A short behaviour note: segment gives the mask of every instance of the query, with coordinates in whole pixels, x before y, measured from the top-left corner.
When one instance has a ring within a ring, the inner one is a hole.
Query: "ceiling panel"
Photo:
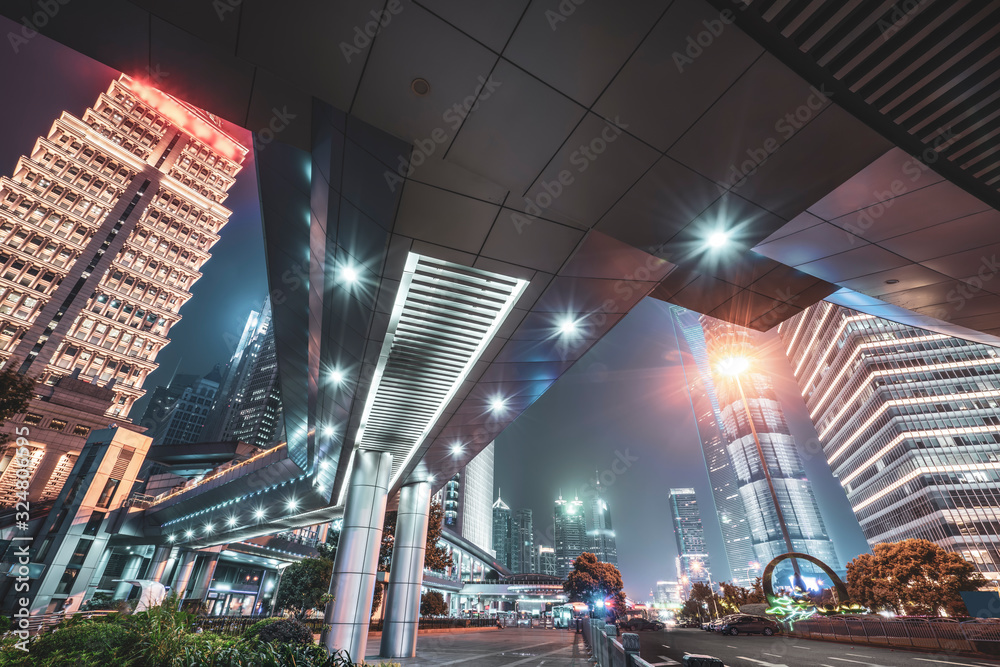
[[[878,244],[915,262],[922,262],[927,260],[981,247],[985,241],[1000,234],[1000,212],[992,209],[883,240]]]
[[[666,0],[620,0],[614,3],[594,2],[587,3],[562,0],[537,0],[528,7],[504,52],[505,57],[588,108],[623,64],[670,2]]]
[[[582,229],[589,229],[660,157],[658,152],[625,133],[623,129],[589,112],[566,142],[545,168],[524,196],[541,209],[559,212]]]
[[[665,152],[727,89],[762,52],[761,47],[739,30],[719,29],[719,12],[701,0],[676,0],[670,7],[595,104],[594,110],[606,118],[620,117],[630,133]],[[707,30],[706,22],[720,31],[707,48],[699,46],[695,40]]]
[[[865,275],[902,266],[908,263],[906,259],[892,253],[875,245],[867,245],[798,266],[797,268],[805,272],[827,281],[835,283]]]
[[[444,154],[465,117],[476,103],[487,104],[495,82],[488,81],[498,56],[455,28],[443,22],[418,5],[400,0],[402,9],[378,35],[370,49],[370,55],[351,111],[359,118],[415,145],[411,163],[416,163],[416,154],[423,153],[422,162],[436,153]],[[430,85],[430,92],[420,97],[410,89],[415,78],[424,78]]]
[[[482,249],[482,256],[552,273],[556,272],[583,237],[583,231],[541,219],[529,219],[504,209],[494,224]]]
[[[415,182],[409,181],[404,186],[394,229],[396,233],[474,254],[479,252],[500,209],[495,205]]]
[[[496,87],[489,99],[481,101],[478,109],[471,112],[452,143],[446,158],[461,166],[509,188],[519,195],[525,192],[585,113],[584,109],[540,81],[501,59],[491,76]],[[502,132],[495,131],[499,126],[504,128]]]
[[[782,236],[775,241],[767,241],[754,247],[754,251],[781,262],[794,266],[806,263],[868,244],[866,240],[831,224],[822,221],[801,231]],[[817,220],[814,216],[810,220]]]
[[[464,0],[421,0],[421,5],[485,45],[496,53],[500,53],[512,34],[530,0],[508,0],[496,3],[470,3]]]

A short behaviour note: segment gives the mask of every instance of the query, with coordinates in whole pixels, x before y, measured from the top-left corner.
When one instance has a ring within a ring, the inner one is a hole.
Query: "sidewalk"
[[[437,667],[445,665],[461,665],[465,667],[512,667],[516,665],[529,665],[536,666],[542,663],[551,667],[582,667],[587,664],[587,654],[581,636],[564,629],[552,630],[507,628],[503,630],[458,634],[419,635],[417,643],[417,658],[394,660],[405,667]],[[378,665],[379,659],[373,655],[365,659],[368,663]],[[369,651],[377,651],[378,644],[369,639]]]

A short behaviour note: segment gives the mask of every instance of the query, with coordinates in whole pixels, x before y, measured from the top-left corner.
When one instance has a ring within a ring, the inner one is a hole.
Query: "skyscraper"
[[[498,562],[508,569],[512,569],[512,516],[510,508],[504,502],[499,494],[492,507],[493,513],[493,547]]]
[[[461,477],[461,473],[456,473],[448,482],[442,492],[442,505],[443,517],[442,522],[445,527],[458,531],[459,529],[459,518]]]
[[[167,388],[157,387],[157,394],[164,396],[176,396],[163,415],[147,433],[153,440],[153,445],[166,444],[184,444],[204,441],[203,429],[222,379],[217,365],[213,370],[204,376],[176,376]],[[158,401],[149,404],[142,420],[142,424],[153,423],[153,418],[149,416],[150,409],[159,410],[163,408]],[[193,378],[186,382],[182,381],[187,378]]]
[[[840,565],[834,546],[828,536],[810,483],[806,478],[801,459],[768,375],[752,362],[738,380],[715,373],[714,379],[729,453],[737,477],[757,560],[763,564],[788,551],[767,479],[769,474],[794,550],[815,556],[836,570]],[[702,315],[701,319],[709,359],[722,359],[734,356],[756,358],[756,348],[750,330]],[[748,408],[753,417],[756,439],[747,418]],[[765,471],[757,445],[758,438],[766,467]]]
[[[496,550],[496,556],[500,553],[493,539],[493,513],[491,512],[494,483],[494,444],[492,442],[467,464],[462,472],[460,491],[461,525],[461,536],[488,552]]]
[[[711,567],[704,536],[704,530],[694,488],[671,488],[669,492],[669,502],[678,555],[678,576],[682,583],[686,597],[692,583],[709,581]]]
[[[587,512],[587,533],[590,544],[588,548],[596,555],[599,561],[618,566],[615,534],[612,525],[609,507],[602,495],[599,478],[596,483],[595,492]]]
[[[682,368],[688,388],[689,400],[699,435],[712,489],[712,495],[723,538],[731,580],[735,583],[746,586],[750,584],[747,568],[756,560],[745,508],[739,489],[738,480],[727,447],[729,443],[723,432],[719,407],[707,352],[704,333],[697,313],[671,304],[671,319],[679,348]],[[685,351],[694,363],[687,359]]]
[[[782,323],[779,333],[830,465],[842,485],[870,545],[914,537],[930,540],[974,563],[985,576],[997,580],[1000,567],[1000,379],[1000,357],[993,347],[908,326],[823,302]]]
[[[144,379],[157,367],[156,356],[169,341],[170,328],[179,320],[178,310],[191,297],[191,289],[231,213],[222,205],[248,150],[225,132],[219,119],[122,74],[80,119],[65,111],[17,165],[12,176],[0,181],[0,363],[49,387],[69,375],[111,391],[103,411],[109,421],[122,420],[143,392]],[[33,400],[28,411],[52,429],[32,429],[29,445],[36,454],[32,487],[44,487],[60,461],[77,456],[87,437],[51,411],[44,400]]]
[[[265,303],[256,339],[249,349],[249,370],[234,390],[221,440],[235,440],[265,448],[284,438],[284,427],[278,371],[275,334],[271,322],[269,303]]]
[[[536,547],[537,560],[536,571],[540,574],[551,576],[555,576],[557,571],[555,551],[553,547],[538,544]]]
[[[561,495],[555,502],[554,513],[554,532],[556,564],[556,575],[565,578],[573,568],[573,563],[578,556],[588,549],[585,515],[583,503],[577,498],[571,501],[563,499]]]
[[[532,573],[536,572],[534,553],[534,542],[532,510],[523,508],[515,511],[513,516],[512,531],[512,562],[511,569],[517,573]]]
[[[261,356],[262,349],[274,343],[266,339],[274,336],[271,321],[270,297],[266,297],[260,310],[251,311],[234,351],[222,374],[222,381],[210,415],[205,425],[203,439],[207,441],[224,441],[232,439],[234,430],[240,428],[243,420],[239,418],[239,413],[250,397],[249,391],[255,370],[258,370],[258,360]],[[274,433],[267,437],[273,439]]]

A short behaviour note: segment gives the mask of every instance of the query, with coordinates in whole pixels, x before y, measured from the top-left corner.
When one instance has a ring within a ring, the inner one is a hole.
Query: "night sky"
[[[665,303],[646,299],[497,439],[495,480],[509,506],[533,508],[536,531],[543,543],[551,545],[552,507],[559,489],[567,497],[583,490],[598,471],[610,471],[619,453],[630,465],[621,476],[605,473],[606,494],[618,540],[619,562],[629,595],[643,602],[657,580],[675,579],[674,558],[676,554],[667,501],[669,487],[695,487],[702,511],[715,580],[728,578],[705,465],[690,407]],[[251,154],[225,204],[235,211],[181,314],[184,319],[169,333],[172,341],[158,357],[160,367],[145,383],[149,392],[174,372],[204,374],[229,358],[250,310],[258,307],[267,291],[259,206]],[[0,63],[9,90],[19,92],[18,103],[0,107],[0,173],[11,174],[19,156],[31,150],[37,137],[47,133],[54,119],[64,110],[79,116],[117,76],[117,72],[38,35],[17,53],[1,48]],[[817,438],[775,334],[767,334],[764,349],[790,427],[798,443],[831,537],[843,564],[868,548],[844,495],[820,453],[809,455],[803,445]],[[0,29],[5,34],[14,24],[0,17]],[[132,419],[139,420],[144,400],[132,411]]]

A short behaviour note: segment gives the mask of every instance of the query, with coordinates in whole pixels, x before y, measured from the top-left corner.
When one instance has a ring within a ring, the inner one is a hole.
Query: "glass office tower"
[[[748,405],[764,457],[794,549],[818,558],[835,570],[840,567],[834,546],[829,538],[810,483],[806,478],[801,459],[768,375],[762,371],[759,362],[752,361],[737,383],[735,378],[720,376],[716,366],[712,368],[729,454],[737,477],[757,560],[763,564],[788,551],[747,414]],[[758,355],[750,330],[705,316],[701,316],[709,360],[717,360],[736,355],[755,360]],[[741,385],[746,399],[746,404],[738,391]]]
[[[678,554],[678,574],[686,598],[692,584],[698,582],[708,583],[711,577],[711,567],[704,536],[704,529],[694,488],[672,488],[669,492],[669,502],[673,528]]]
[[[709,363],[704,334],[699,318],[699,314],[671,304],[670,310],[682,362],[682,368],[688,387],[689,400],[700,438],[724,543],[731,581],[747,587],[751,583],[752,569],[756,559],[745,509],[739,490],[739,483],[727,447],[729,443],[724,434],[721,422],[721,414]],[[685,351],[693,362],[686,360]]]
[[[573,568],[573,563],[580,554],[587,550],[587,542],[585,513],[583,503],[577,498],[573,500],[566,500],[561,496],[555,501],[554,514],[554,530],[556,565],[556,575],[564,579]]]
[[[824,302],[813,306],[782,324],[778,331],[834,474],[838,477],[870,544],[912,538],[929,539],[975,563],[984,576],[997,579],[1000,554],[1000,360],[996,348],[900,324]]]

